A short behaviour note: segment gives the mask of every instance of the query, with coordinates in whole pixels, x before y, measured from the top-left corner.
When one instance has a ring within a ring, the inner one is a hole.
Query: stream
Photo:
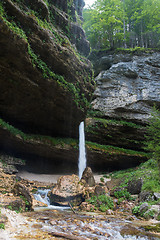
[[[123,239],[130,240],[134,239],[143,240],[153,240],[160,239],[153,234],[146,232],[142,227],[138,227],[138,220],[134,222],[132,221],[128,221],[121,217],[115,216],[92,213],[92,212],[89,213],[77,212],[74,214],[69,207],[56,206],[50,205],[49,199],[47,195],[50,190],[47,189],[43,190],[39,190],[34,196],[37,200],[42,202],[48,205],[48,207],[37,207],[34,212],[29,215],[41,224],[41,229],[45,232],[52,234],[57,233],[66,235],[77,236],[81,237],[82,240],[90,239],[97,240],[95,239],[102,240],[119,240]]]

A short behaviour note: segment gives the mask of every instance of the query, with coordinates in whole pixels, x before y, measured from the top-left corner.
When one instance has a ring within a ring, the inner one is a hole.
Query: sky
[[[91,6],[95,1],[96,0],[84,0],[86,7],[87,5]]]

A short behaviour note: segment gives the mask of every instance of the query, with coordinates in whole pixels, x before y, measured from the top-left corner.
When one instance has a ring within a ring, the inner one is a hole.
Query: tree
[[[146,138],[147,142],[146,143],[146,149],[152,152],[153,156],[157,161],[158,163],[159,169],[160,171],[160,111],[155,107],[153,107],[153,110],[151,114],[152,115],[150,119],[149,124],[147,128],[147,133]]]
[[[128,47],[146,47],[155,48],[160,46],[160,0],[97,0],[94,5],[90,8],[84,10],[84,29],[93,49],[107,48]]]
[[[96,42],[99,42],[99,46],[101,47],[105,47],[112,48],[118,43],[116,42],[122,41],[123,37],[123,14],[124,16],[122,4],[123,6],[123,3],[119,0],[97,0],[93,6],[93,8],[88,9],[84,10],[84,15],[83,13],[84,21],[84,28],[91,44],[92,48],[97,48]]]

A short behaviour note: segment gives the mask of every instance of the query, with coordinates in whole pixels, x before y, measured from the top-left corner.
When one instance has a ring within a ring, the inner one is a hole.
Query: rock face
[[[84,180],[85,181],[85,185],[89,185],[87,186],[91,187],[95,186],[95,180],[93,174],[93,173],[90,167],[86,167],[84,171],[82,176],[81,181]]]
[[[86,121],[86,139],[91,141],[94,142],[105,145],[110,145],[128,149],[131,149],[139,151],[143,151],[144,149],[144,142],[146,131],[144,126],[138,125],[134,123],[130,122],[114,120],[109,120],[101,118],[87,118]]]
[[[89,53],[89,44],[85,37],[83,29],[78,23],[82,16],[83,0],[75,1],[69,1],[65,0],[46,3],[46,1],[40,0],[29,1],[25,0],[21,1],[3,0],[1,4],[3,10],[0,19],[0,79],[0,112],[1,118],[20,129],[26,132],[38,133],[55,136],[77,136],[79,122],[80,123],[85,117],[88,101],[90,101],[93,88],[91,65],[89,61],[78,53],[79,52],[84,55]]]
[[[53,189],[50,196],[50,200],[51,204],[57,203],[60,204],[64,205],[68,205],[68,202],[70,202],[75,205],[79,205],[83,200],[83,190],[84,186],[79,182],[79,177],[76,175],[65,175],[67,176],[62,176],[58,179],[56,187],[54,188]]]
[[[150,116],[151,109],[154,104],[160,105],[160,84],[159,80],[160,70],[160,53],[152,53],[131,54],[127,53],[102,56],[98,59],[101,64],[94,66],[98,68],[96,72],[98,75],[96,78],[97,87],[94,94],[95,98],[93,102],[93,107],[95,110],[99,110],[103,112],[106,117],[115,118],[119,118],[132,121],[137,121],[145,124]]]

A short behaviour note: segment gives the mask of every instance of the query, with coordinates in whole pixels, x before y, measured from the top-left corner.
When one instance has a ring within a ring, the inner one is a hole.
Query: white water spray
[[[81,122],[79,126],[79,160],[78,164],[79,174],[79,179],[81,179],[84,169],[85,171],[86,166],[86,162],[87,162],[86,158],[85,145],[85,141],[84,126],[84,122]]]
[[[35,207],[34,210],[36,211],[45,210],[52,209],[61,210],[65,210],[70,209],[70,207],[64,206],[60,206],[50,205],[50,200],[48,196],[48,193],[52,190],[50,189],[39,189],[35,195],[34,193],[34,198],[38,201],[43,203],[47,205],[47,207]]]

